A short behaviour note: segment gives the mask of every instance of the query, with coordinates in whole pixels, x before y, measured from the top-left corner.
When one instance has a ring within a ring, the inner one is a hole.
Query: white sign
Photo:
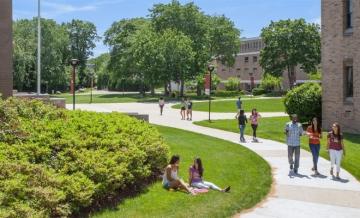
[[[210,89],[205,89],[205,95],[210,95]]]

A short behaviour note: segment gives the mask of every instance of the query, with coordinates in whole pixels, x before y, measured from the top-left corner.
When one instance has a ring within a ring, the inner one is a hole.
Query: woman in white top
[[[164,98],[162,97],[160,97],[159,102],[160,111],[160,115],[162,115],[163,111],[163,108],[165,104]]]
[[[173,188],[171,189],[176,189],[178,188],[183,189],[189,193],[193,195],[195,194],[190,188],[183,180],[178,177],[178,173],[180,158],[178,155],[173,155],[170,161],[168,166],[165,168],[165,172],[163,176],[163,181],[162,183],[164,188],[168,189]]]

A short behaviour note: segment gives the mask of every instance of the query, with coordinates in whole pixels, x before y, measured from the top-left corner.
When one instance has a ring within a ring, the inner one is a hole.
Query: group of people
[[[315,175],[320,175],[318,168],[318,162],[320,150],[320,140],[322,137],[322,132],[320,123],[318,118],[314,117],[311,121],[306,131],[303,131],[302,124],[298,122],[298,118],[295,114],[291,116],[291,122],[287,123],[285,127],[285,133],[287,138],[288,152],[288,159],[290,166],[290,168],[296,175],[298,172],[300,156],[300,137],[306,134],[309,138],[309,147],[311,151],[313,159],[313,164],[312,171],[314,171]],[[329,153],[331,164],[330,175],[340,180],[340,175],[341,162],[342,158],[345,154],[345,146],[343,142],[343,136],[341,132],[341,129],[339,124],[335,122],[332,126],[331,130],[327,136],[327,144],[326,148]],[[336,167],[336,176],[334,173],[334,167]]]
[[[242,107],[242,104],[241,97],[239,97],[236,103],[236,104],[238,111],[235,117],[238,121],[238,123],[240,131],[240,142],[246,142],[245,138],[244,137],[244,133],[246,125],[248,122],[248,120]],[[261,115],[256,111],[258,110],[254,108],[253,110],[252,108],[251,114],[249,118],[251,123],[251,125],[253,132],[253,142],[258,142],[256,131],[257,131],[259,119],[261,118]]]
[[[182,120],[186,120],[184,119],[191,121],[192,119],[192,111],[193,103],[189,97],[183,97],[181,101],[180,111],[181,119]],[[159,100],[160,115],[164,114],[163,113],[163,109],[165,105],[165,101],[163,97],[160,97]]]
[[[230,192],[230,186],[223,189],[219,188],[218,186],[213,183],[204,180],[203,177],[204,173],[204,169],[200,158],[195,158],[193,165],[189,169],[189,182],[185,183],[178,175],[180,160],[180,155],[173,155],[171,158],[169,163],[165,169],[165,172],[163,176],[163,181],[162,183],[164,188],[169,189],[181,189],[192,195],[197,195],[196,189],[205,190],[211,189],[216,190],[222,192]]]

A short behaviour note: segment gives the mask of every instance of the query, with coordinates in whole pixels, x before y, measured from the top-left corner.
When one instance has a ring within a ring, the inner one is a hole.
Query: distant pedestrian
[[[187,107],[186,102],[184,98],[182,98],[181,103],[181,111],[180,109],[181,119],[184,120],[185,120],[185,116],[186,108]]]
[[[186,104],[187,106],[186,115],[187,113],[187,120],[190,120],[191,122],[192,118],[192,109],[193,103],[190,98],[187,98]]]
[[[291,117],[292,121],[287,123],[285,129],[285,133],[287,138],[288,152],[288,159],[290,166],[290,170],[294,170],[295,175],[296,174],[298,173],[300,154],[300,138],[303,134],[303,130],[302,125],[298,122],[298,118],[296,114],[292,114]],[[295,152],[295,163],[293,159],[293,158]]]
[[[311,151],[313,158],[313,166],[312,171],[316,172],[315,173],[315,175],[319,175],[318,169],[317,166],[319,156],[320,148],[320,140],[322,136],[321,130],[321,126],[319,121],[315,116],[311,121],[311,125],[309,126],[308,127],[306,132],[309,137],[309,147]]]
[[[244,112],[244,110],[240,110],[240,113],[238,117],[238,123],[240,131],[240,142],[244,142],[245,143],[246,141],[244,137],[244,133],[246,125],[246,124],[248,121],[246,116]]]
[[[239,95],[237,102],[236,100],[237,113],[235,118],[237,119],[240,113],[240,111],[242,108],[242,103],[241,98]]]
[[[328,132],[327,149],[329,152],[329,154],[331,162],[331,168],[330,173],[333,177],[334,175],[333,171],[334,165],[336,165],[336,178],[339,179],[341,178],[339,176],[342,157],[344,155],[345,157],[345,149],[343,141],[343,136],[341,132],[340,126],[339,124],[335,122],[332,126],[332,131]]]
[[[164,114],[163,113],[163,110],[165,103],[164,99],[165,98],[161,97],[159,99],[160,115]]]
[[[250,119],[253,132],[253,142],[258,142],[256,131],[257,131],[259,119],[261,118],[261,116],[257,111],[256,109],[253,109],[251,113]]]

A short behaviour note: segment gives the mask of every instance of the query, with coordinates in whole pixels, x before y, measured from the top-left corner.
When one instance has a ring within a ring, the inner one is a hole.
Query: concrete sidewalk
[[[324,175],[318,176],[314,176],[311,170],[312,166],[312,158],[310,153],[301,149],[301,155],[299,173],[300,174],[296,175],[289,171],[289,167],[287,159],[287,147],[285,144],[269,140],[260,139],[260,143],[252,143],[247,136],[248,143],[240,143],[246,147],[260,155],[269,163],[273,170],[274,184],[274,192],[259,206],[241,215],[241,217],[252,218],[270,217],[285,218],[309,217],[330,218],[353,218],[360,217],[360,183],[350,174],[343,169],[340,174],[343,180],[334,180],[329,174],[330,162],[322,158],[319,159],[318,170]],[[167,104],[164,109],[164,115],[160,116],[157,104],[151,103],[125,103],[121,104],[97,104],[77,105],[78,109],[103,112],[119,111],[120,112],[135,112],[149,114],[150,123],[178,128],[203,134],[233,142],[239,144],[239,134],[229,132],[195,125],[191,122],[182,120],[180,118],[179,110],[171,109],[172,104]],[[235,113],[211,113],[212,119],[234,119]],[[208,113],[193,111],[193,121],[198,121],[208,119]],[[287,116],[283,113],[261,113],[263,117],[282,116]],[[72,104],[67,106],[71,108]]]

